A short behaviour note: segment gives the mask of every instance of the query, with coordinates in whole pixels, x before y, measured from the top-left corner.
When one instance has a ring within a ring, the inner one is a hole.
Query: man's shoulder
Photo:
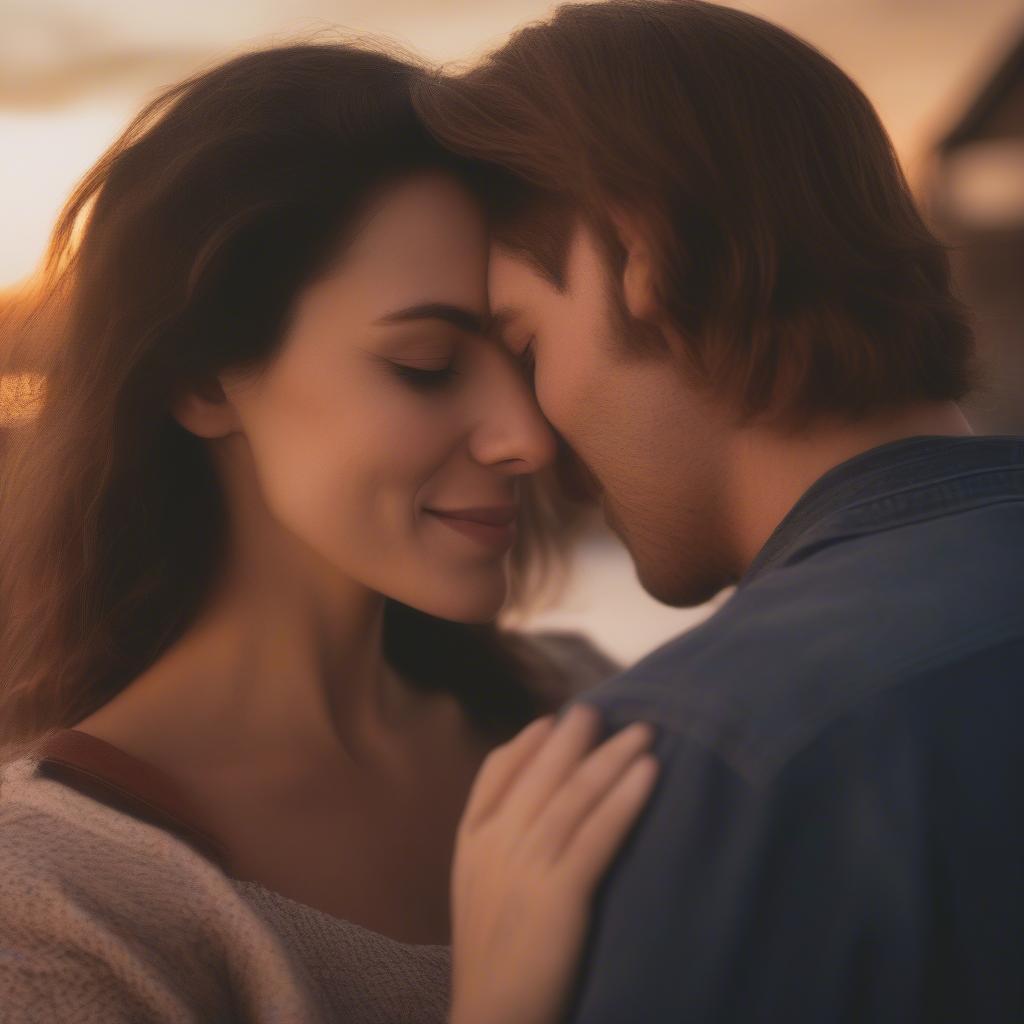
[[[996,657],[988,675],[1024,676],[1024,580],[1018,548],[1003,545],[1002,527],[1015,531],[1021,524],[989,515],[983,525],[933,521],[823,544],[739,590],[707,622],[670,642],[584,696],[601,707],[612,724],[643,717],[719,757],[746,776],[760,778],[775,771],[838,718],[870,699],[912,681],[970,676],[975,660]],[[974,700],[969,687],[945,689],[945,700]],[[883,700],[872,705],[881,713],[892,704]]]

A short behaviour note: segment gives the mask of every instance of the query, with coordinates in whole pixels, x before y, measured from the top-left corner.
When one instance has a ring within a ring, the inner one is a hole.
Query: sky
[[[341,33],[392,39],[438,62],[466,62],[500,44],[516,26],[546,16],[556,5],[540,0],[193,0],[0,0],[0,222],[6,227],[0,240],[0,290],[25,278],[38,263],[57,212],[78,179],[148,97],[193,70],[244,49],[300,38]],[[928,152],[929,143],[965,103],[986,72],[1024,28],[1024,0],[757,0],[733,5],[762,15],[803,36],[826,52],[854,77],[875,103],[912,178]]]

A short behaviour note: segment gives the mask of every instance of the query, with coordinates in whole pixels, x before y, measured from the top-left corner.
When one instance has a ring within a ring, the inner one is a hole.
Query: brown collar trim
[[[160,769],[95,736],[68,727],[50,735],[37,746],[38,774],[56,780],[104,804],[173,833],[227,872],[228,858],[220,843],[204,828],[198,824],[201,818],[178,783]]]

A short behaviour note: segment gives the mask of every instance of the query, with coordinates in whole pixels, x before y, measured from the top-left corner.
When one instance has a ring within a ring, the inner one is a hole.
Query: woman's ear
[[[638,216],[621,208],[613,208],[608,213],[626,253],[622,282],[623,295],[627,309],[634,318],[643,322],[654,324],[660,319],[661,311],[656,295],[655,285],[654,260],[649,238],[641,220]]]
[[[236,410],[227,396],[221,383],[216,378],[200,387],[182,392],[172,404],[171,412],[175,419],[186,429],[197,436],[211,439],[225,436],[238,430],[240,426]]]

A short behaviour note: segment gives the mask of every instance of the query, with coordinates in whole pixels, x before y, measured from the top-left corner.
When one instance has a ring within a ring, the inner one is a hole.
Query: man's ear
[[[235,408],[227,396],[220,381],[215,378],[201,386],[182,392],[172,404],[171,412],[175,419],[186,429],[197,436],[211,439],[225,436],[239,429],[240,425]]]
[[[654,324],[660,319],[661,309],[656,297],[654,259],[649,237],[640,216],[619,207],[610,210],[609,215],[626,253],[622,282],[623,295],[627,309],[634,318],[643,322]]]

